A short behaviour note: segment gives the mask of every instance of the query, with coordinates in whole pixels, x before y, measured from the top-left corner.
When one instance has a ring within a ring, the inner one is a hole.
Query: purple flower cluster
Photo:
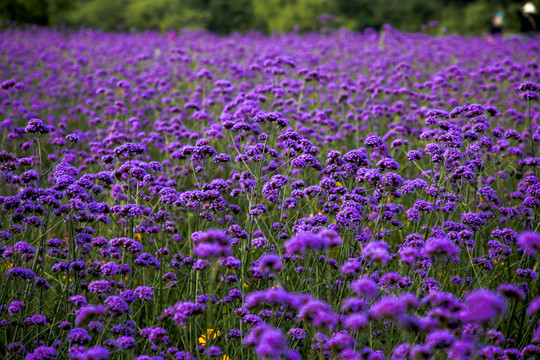
[[[229,245],[229,236],[220,230],[212,229],[205,232],[196,232],[192,234],[194,245],[193,253],[197,256],[204,258],[208,258],[225,257],[231,255],[231,251]]]
[[[193,30],[167,37],[156,33],[57,32],[42,28],[3,28],[0,33],[4,63],[0,67],[0,273],[0,348],[14,359],[54,359],[97,360],[135,358],[139,360],[230,359],[535,359],[540,357],[540,311],[538,269],[540,258],[540,102],[539,39],[494,39],[402,33],[386,25],[383,32],[328,30],[324,33],[262,35],[254,33],[224,37]]]

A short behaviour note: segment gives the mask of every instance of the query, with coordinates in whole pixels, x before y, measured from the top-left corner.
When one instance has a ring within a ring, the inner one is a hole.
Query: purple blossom
[[[125,144],[120,146],[114,149],[114,154],[118,156],[124,155],[130,157],[143,154],[146,152],[146,147],[141,144],[127,143]]]
[[[520,96],[521,99],[527,101],[527,102],[534,101],[538,100],[540,97],[538,93],[533,91],[524,91]]]
[[[152,301],[153,299],[154,292],[151,287],[145,286],[140,286],[135,289],[135,293],[140,300],[145,301]]]
[[[426,256],[431,257],[435,257],[440,255],[445,256],[449,258],[453,258],[459,254],[459,249],[451,240],[444,238],[429,238],[426,242],[422,252]]]
[[[488,324],[492,322],[506,310],[506,303],[503,297],[492,291],[483,289],[481,290],[476,290],[468,294],[465,298],[465,303],[467,307],[462,313],[461,318],[467,322],[473,322],[483,324]]]
[[[296,235],[286,242],[285,242],[284,246],[288,254],[293,254],[297,253],[301,254],[305,252],[308,248],[315,250],[325,250],[332,246],[340,245],[341,239],[334,232],[330,231],[324,231],[318,234],[308,232],[300,233]]]
[[[122,315],[122,314],[131,312],[129,306],[121,297],[117,296],[110,296],[106,299],[105,300],[106,305],[107,303],[107,308],[109,311],[113,316],[117,316]]]
[[[231,253],[228,235],[219,230],[212,229],[205,232],[196,232],[192,234],[192,236],[195,246],[193,251],[196,256],[207,258],[225,257],[231,255]]]
[[[282,270],[283,266],[280,257],[276,255],[272,254],[264,254],[259,260],[259,271],[262,272],[278,272]]]
[[[245,338],[244,343],[249,346],[254,346],[256,354],[261,358],[278,357],[285,353],[287,349],[287,342],[284,335],[280,330],[264,325],[260,325],[253,328],[250,334]]]
[[[13,301],[15,302],[11,303],[8,309],[8,313],[11,315],[13,315],[21,311],[25,305],[25,304],[20,301]]]
[[[110,358],[110,354],[108,350],[106,348],[99,346],[95,346],[88,348],[82,355],[82,359],[87,360],[107,360]]]
[[[47,319],[44,315],[38,314],[27,317],[24,321],[24,323],[29,326],[37,325],[40,326],[45,326],[48,324]]]
[[[368,146],[376,148],[382,145],[383,144],[383,140],[378,136],[374,135],[371,135],[367,137],[364,143],[367,147]]]
[[[372,317],[376,319],[397,320],[402,319],[405,314],[405,304],[397,298],[390,296],[385,296],[374,303],[370,309],[369,314]]]
[[[50,129],[42,120],[34,118],[29,121],[27,126],[25,128],[25,132],[27,133],[40,134],[40,135],[45,134],[50,132]]]
[[[372,280],[367,278],[356,280],[351,283],[351,289],[357,294],[367,299],[371,299],[375,297],[379,293],[379,289],[376,283]]]
[[[87,344],[91,341],[91,337],[85,329],[81,328],[73,328],[69,333],[66,339],[69,342],[82,345]]]
[[[540,254],[540,234],[532,232],[527,231],[520,234],[517,239],[517,243],[522,246],[526,249],[527,253],[532,254],[530,255]]]
[[[57,358],[58,354],[57,350],[53,347],[41,346],[34,348],[34,351],[26,356],[26,360],[52,360]]]
[[[160,319],[164,320],[169,318],[174,322],[180,326],[185,325],[190,316],[202,313],[205,308],[204,304],[196,304],[192,302],[179,302],[175,304],[175,305],[164,310],[160,317]]]
[[[97,318],[106,314],[106,308],[102,305],[96,305],[98,306],[91,305],[83,306],[79,311],[77,315],[76,322],[77,324],[82,326],[87,324]]]
[[[366,245],[363,250],[364,256],[373,261],[376,261],[386,265],[390,257],[388,250],[390,249],[390,245],[383,241],[373,241]]]

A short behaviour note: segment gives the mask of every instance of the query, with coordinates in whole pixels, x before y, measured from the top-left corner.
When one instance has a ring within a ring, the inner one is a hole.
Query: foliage
[[[284,0],[272,0],[262,1],[258,0],[253,2],[256,16],[264,21],[265,26],[264,30],[271,32],[282,31],[291,31],[296,26],[306,30],[310,30],[317,26],[317,21],[318,17],[326,13],[335,13],[335,9],[333,0],[296,0],[292,1]]]
[[[297,29],[308,31],[320,28],[319,17],[324,14],[334,14],[338,20],[332,24],[352,30],[361,30],[371,26],[378,29],[385,23],[406,31],[420,31],[424,25],[433,20],[437,21],[450,32],[481,34],[488,31],[492,15],[500,11],[505,11],[505,29],[512,33],[519,30],[520,16],[519,12],[523,2],[515,0],[322,0],[57,0],[0,0],[0,18],[7,19],[22,23],[34,23],[42,25],[55,25],[88,26],[104,30],[136,29],[177,30],[183,28],[202,28],[220,33],[245,32],[251,29],[256,29],[267,33]],[[540,7],[540,0],[534,0],[537,6]]]
[[[76,11],[66,14],[66,21],[71,24],[79,24],[93,27],[105,30],[121,30],[124,26],[124,14],[128,1],[126,0],[94,0],[83,3],[79,6]]]

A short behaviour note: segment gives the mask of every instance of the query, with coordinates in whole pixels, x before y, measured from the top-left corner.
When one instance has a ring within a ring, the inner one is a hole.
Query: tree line
[[[378,29],[386,23],[405,31],[447,31],[451,33],[478,34],[488,32],[493,14],[504,11],[504,29],[511,33],[519,31],[522,1],[508,0],[0,0],[0,17],[5,25],[20,24],[35,24],[47,26],[88,27],[109,31],[126,31],[134,29],[169,31],[183,28],[204,29],[225,34],[237,31],[259,30],[264,33],[317,30],[323,27],[343,27],[353,30],[362,30],[369,27]],[[540,0],[534,0],[538,8]]]

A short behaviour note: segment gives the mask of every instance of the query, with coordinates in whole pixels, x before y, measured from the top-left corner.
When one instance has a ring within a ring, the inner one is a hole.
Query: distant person
[[[528,1],[522,8],[521,29],[521,33],[528,34],[533,34],[539,31],[540,22],[540,18],[538,15],[537,10],[534,4]]]
[[[504,21],[504,13],[502,12],[498,12],[493,16],[490,29],[490,34],[494,36],[503,34],[502,33]]]

